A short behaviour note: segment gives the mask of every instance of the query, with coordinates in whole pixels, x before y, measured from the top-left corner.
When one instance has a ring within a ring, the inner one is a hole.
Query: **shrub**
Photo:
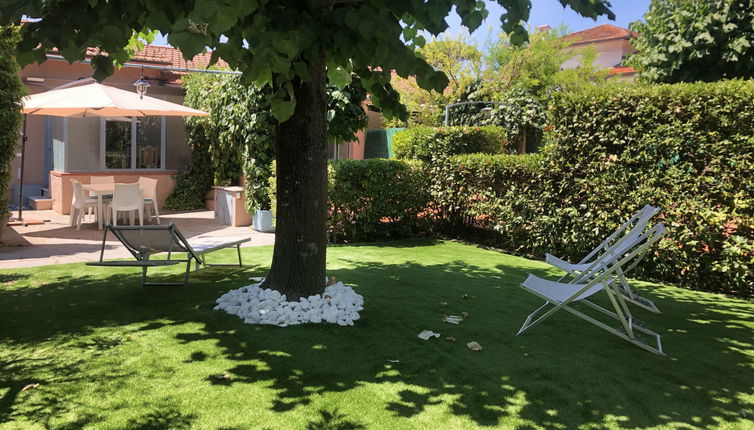
[[[18,66],[14,55],[18,34],[16,27],[0,27],[0,216],[9,213],[5,197],[11,174],[10,164],[15,154],[19,139],[18,132],[21,126],[22,116],[20,112],[22,97],[27,93],[18,75]]]
[[[686,287],[749,296],[754,294],[754,111],[754,82],[732,81],[712,84],[683,84],[648,87],[598,89],[559,97],[553,106],[551,141],[538,156],[465,155],[438,160],[428,167],[432,180],[431,193],[441,209],[446,231],[466,236],[469,227],[498,232],[494,244],[508,250],[542,257],[545,251],[577,261],[646,203],[661,207],[659,218],[668,228],[667,237],[642,265],[643,276],[670,281]]]
[[[420,163],[407,161],[379,159],[367,160],[344,160],[330,164],[329,185],[328,190],[330,211],[328,232],[332,242],[348,242],[398,238],[417,234],[426,230],[430,222],[427,212],[430,199],[427,182]]]
[[[455,155],[473,153],[487,153],[494,154],[507,153],[516,150],[515,146],[510,144],[506,129],[496,126],[486,126],[482,127],[414,127],[396,133],[393,137],[393,150],[397,158],[416,159],[424,161],[430,161],[437,158]]]
[[[207,134],[205,128],[208,124],[204,122],[192,122],[186,129],[186,140],[190,150],[189,165],[187,169],[176,176],[176,185],[165,201],[165,207],[169,209],[179,211],[199,209],[205,207],[205,198],[213,183],[213,169],[209,152],[210,148],[209,140],[205,138]]]
[[[575,238],[585,238],[587,244],[580,246],[561,240],[561,247],[569,255],[580,253],[618,224],[620,219],[643,204],[650,203],[662,207],[661,217],[668,227],[667,237],[645,267],[648,274],[689,287],[713,291],[750,295],[754,293],[754,150],[754,81],[724,81],[711,84],[684,84],[590,90],[583,94],[563,96],[556,102],[553,112],[553,143],[547,150],[545,171],[559,171],[559,176],[549,178],[550,201],[561,211],[573,211],[574,216],[563,216],[562,227]],[[596,222],[583,222],[583,213]]]
[[[495,236],[495,245],[513,251],[526,254],[533,252],[533,241],[530,235],[531,226],[540,215],[538,202],[531,199],[541,193],[538,178],[541,173],[541,156],[537,154],[509,155],[470,154],[446,158],[425,166],[431,181],[432,200],[438,206],[438,214],[442,220],[446,231],[466,237],[470,234],[479,236],[480,230],[497,230],[500,234]]]
[[[328,235],[330,242],[349,242],[394,239],[424,233],[430,229],[432,222],[431,212],[428,211],[430,204],[429,184],[421,163],[416,161],[410,161],[379,159],[367,160],[343,160],[330,163],[328,167]],[[273,176],[270,180],[271,199],[273,210],[276,206],[274,168],[273,163]]]

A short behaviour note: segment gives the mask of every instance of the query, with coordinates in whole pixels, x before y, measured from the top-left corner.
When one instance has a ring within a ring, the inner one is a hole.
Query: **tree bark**
[[[294,81],[296,106],[292,117],[279,125],[276,132],[277,192],[276,235],[271,269],[265,281],[264,288],[271,288],[286,294],[289,301],[323,292],[326,283],[325,276],[327,233],[327,166],[326,143],[327,132],[326,111],[326,71],[323,51],[319,51],[309,63],[310,79],[306,82]]]

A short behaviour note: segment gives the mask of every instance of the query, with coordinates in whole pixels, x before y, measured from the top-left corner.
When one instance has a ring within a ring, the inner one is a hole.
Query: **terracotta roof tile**
[[[180,50],[169,46],[145,45],[143,49],[135,53],[134,57],[128,63],[140,63],[151,64],[183,69],[205,69],[210,62],[211,52],[207,52],[198,54],[191,60],[185,60]],[[99,51],[95,48],[87,48],[86,57],[94,57]],[[229,65],[221,59],[213,66],[221,68],[229,68]]]
[[[563,37],[564,40],[571,41],[573,45],[576,45],[616,39],[630,39],[639,36],[636,32],[610,24],[603,24],[584,30],[572,33],[569,34]]]

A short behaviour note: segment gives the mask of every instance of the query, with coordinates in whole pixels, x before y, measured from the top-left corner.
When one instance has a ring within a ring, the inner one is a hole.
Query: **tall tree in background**
[[[456,35],[445,33],[428,42],[416,52],[436,70],[443,72],[448,77],[449,83],[443,92],[423,89],[412,76],[405,78],[398,76],[392,76],[391,85],[400,91],[400,99],[410,113],[410,117],[405,122],[401,119],[387,120],[387,126],[402,126],[406,124],[438,125],[441,119],[441,107],[472,82],[480,78],[482,73],[482,53],[475,44],[469,42],[468,36],[462,34]]]
[[[434,38],[418,51],[425,61],[435,69],[443,72],[449,80],[448,89],[453,92],[468,81],[480,77],[482,70],[482,54],[475,44],[469,42],[468,36],[461,34],[457,35],[445,34],[438,38]]]
[[[564,89],[573,89],[582,85],[587,85],[606,76],[594,63],[597,54],[595,48],[587,47],[577,50],[566,50],[570,42],[562,38],[567,32],[566,27],[543,31],[536,31],[531,34],[527,43],[515,45],[507,34],[501,33],[498,41],[489,48],[485,60],[487,70],[485,77],[488,82],[488,91],[500,93],[518,87],[538,95],[543,92],[553,88]],[[578,57],[578,67],[562,69],[563,63]]]
[[[326,158],[326,80],[342,88],[349,83],[353,72],[360,77],[372,100],[388,115],[406,116],[406,109],[387,91],[392,70],[402,77],[415,76],[420,87],[442,92],[449,80],[414,52],[425,41],[420,30],[436,36],[448,28],[445,18],[454,8],[465,27],[474,31],[487,15],[484,2],[473,0],[308,0],[161,0],[15,1],[3,0],[0,4],[0,25],[15,22],[27,15],[41,20],[23,25],[19,59],[24,62],[45,61],[48,49],[57,48],[68,61],[84,60],[87,47],[96,47],[109,54],[94,56],[95,77],[101,79],[114,71],[113,60],[121,62],[128,58],[127,46],[135,32],[158,30],[188,59],[208,47],[213,50],[213,58],[221,58],[243,73],[243,80],[270,87],[271,111],[280,122],[276,135],[278,209],[276,238],[272,265],[265,286],[285,292],[291,299],[321,292],[325,285],[327,198]],[[525,41],[528,34],[521,24],[529,15],[532,0],[497,0],[507,10],[501,17],[503,30],[511,34],[513,44]],[[585,16],[607,15],[614,20],[607,0],[559,0]]]
[[[708,81],[739,77],[746,78],[754,77],[754,0],[652,0],[644,22],[638,21],[631,24],[631,29],[640,33],[640,38],[634,39],[633,45],[639,51],[629,59],[628,63],[639,71],[640,79],[648,82],[661,83]]]

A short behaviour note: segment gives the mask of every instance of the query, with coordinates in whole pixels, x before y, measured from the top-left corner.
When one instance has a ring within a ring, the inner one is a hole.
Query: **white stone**
[[[214,310],[221,310],[233,315],[238,315],[246,324],[267,324],[283,327],[305,323],[320,323],[324,321],[342,326],[354,325],[354,321],[360,318],[359,311],[363,310],[364,299],[351,288],[340,282],[327,286],[324,293],[302,298],[296,302],[289,302],[284,294],[274,290],[260,288],[261,282],[229,291],[218,298]]]

